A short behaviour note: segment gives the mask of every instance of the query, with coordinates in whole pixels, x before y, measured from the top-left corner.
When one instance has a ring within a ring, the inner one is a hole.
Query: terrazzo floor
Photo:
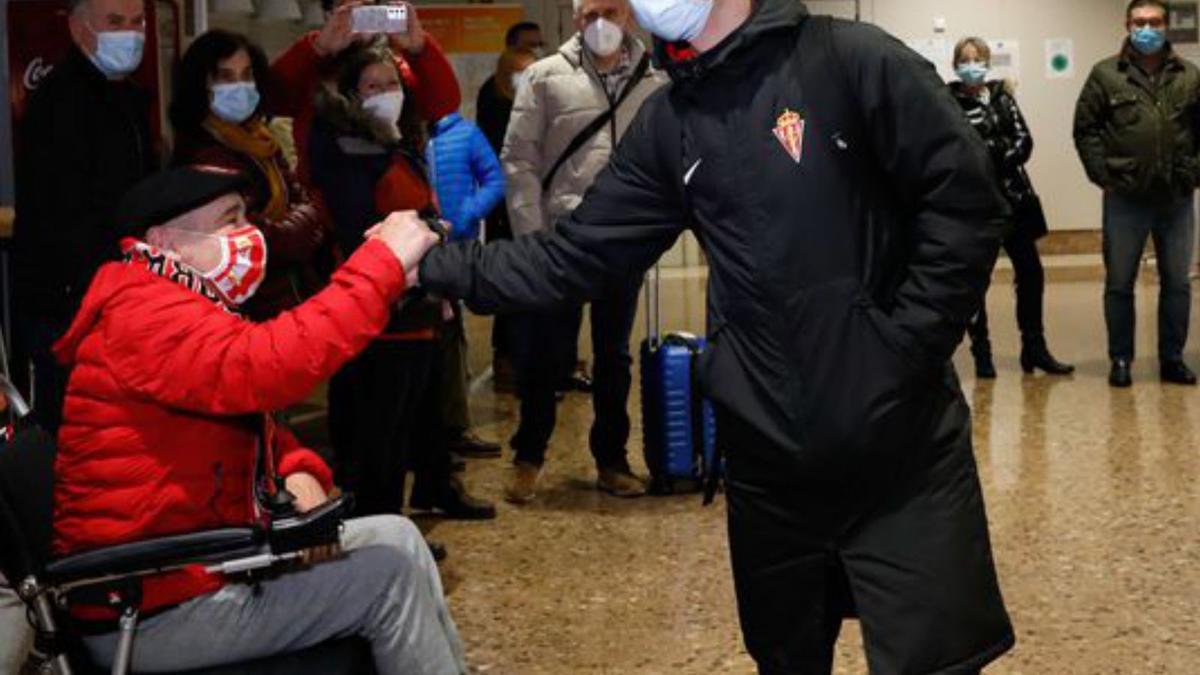
[[[995,675],[1190,674],[1200,672],[1200,390],[1160,385],[1154,355],[1155,287],[1146,282],[1139,290],[1139,350],[1133,390],[1108,388],[1099,281],[1050,284],[1047,293],[1047,332],[1056,355],[1079,366],[1077,375],[1064,379],[1022,375],[1017,364],[1019,341],[1012,317],[1012,293],[1006,283],[998,282],[989,299],[1000,379],[977,383],[965,348],[956,356],[967,399],[975,410],[975,444],[1001,582],[1018,635],[1018,647],[985,671]],[[500,514],[494,522],[464,523],[423,519],[422,524],[452,552],[443,569],[451,604],[475,672],[502,675],[601,673],[753,673],[753,664],[741,645],[727,556],[724,499],[705,509],[696,495],[621,501],[596,493],[587,443],[591,401],[574,393],[564,400],[537,501],[519,508],[500,501],[510,459],[470,461],[466,478],[474,493],[497,501]],[[704,279],[684,276],[663,280],[665,326],[703,332]],[[493,392],[486,381],[477,386],[471,404],[478,434],[489,439],[506,440],[516,428],[516,401]],[[857,624],[847,621],[837,651],[836,673],[866,673]],[[488,363],[488,319],[470,320],[472,366],[480,373]],[[642,472],[640,416],[635,413],[630,449],[635,469]],[[1200,351],[1194,345],[1187,354],[1193,367],[1200,367]],[[629,409],[639,410],[636,391]]]

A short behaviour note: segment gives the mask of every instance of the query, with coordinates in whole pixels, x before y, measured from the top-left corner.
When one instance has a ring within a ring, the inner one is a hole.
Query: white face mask
[[[363,108],[379,121],[398,131],[399,118],[404,106],[404,94],[402,90],[397,90],[377,94],[364,100],[362,104]]]
[[[621,27],[603,18],[599,18],[586,27],[583,34],[584,42],[593,54],[604,59],[614,54],[621,48],[624,38],[624,33]]]
[[[515,93],[519,91],[528,84],[528,79],[527,71],[521,71],[512,73],[512,86]]]
[[[704,29],[713,8],[713,0],[631,0],[631,5],[638,23],[649,32],[669,42],[691,41]]]

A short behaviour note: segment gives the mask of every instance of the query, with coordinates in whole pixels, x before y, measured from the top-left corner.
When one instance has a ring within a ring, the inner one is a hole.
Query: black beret
[[[227,168],[203,165],[191,165],[169,169],[147,177],[132,188],[122,199],[116,211],[117,224],[120,231],[126,236],[142,238],[149,228],[166,223],[179,216],[203,206],[225,195],[233,193],[242,194],[248,187],[248,178],[241,172]]]

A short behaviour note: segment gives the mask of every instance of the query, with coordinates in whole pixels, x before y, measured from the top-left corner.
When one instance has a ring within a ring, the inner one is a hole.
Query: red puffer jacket
[[[368,241],[333,275],[329,286],[306,302],[266,323],[253,323],[232,315],[203,297],[141,267],[115,262],[101,267],[70,330],[54,347],[58,358],[71,369],[56,467],[54,552],[59,556],[155,537],[252,522],[252,482],[256,442],[262,427],[262,413],[295,404],[363,349],[386,326],[390,309],[404,291],[403,267],[383,242]],[[222,580],[195,569],[169,573],[147,580],[144,589],[144,610],[173,605],[221,587]],[[282,476],[307,471],[330,488],[331,471],[315,453],[302,447],[285,432],[276,438],[275,465]]]

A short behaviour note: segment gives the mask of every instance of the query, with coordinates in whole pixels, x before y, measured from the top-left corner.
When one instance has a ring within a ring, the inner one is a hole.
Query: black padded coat
[[[738,481],[777,484],[795,475],[795,497],[805,482],[822,481],[834,502],[811,510],[829,520],[829,539],[812,545],[841,559],[864,626],[886,626],[886,637],[867,640],[872,673],[972,673],[1011,646],[1013,638],[994,573],[983,505],[971,450],[969,413],[950,360],[985,290],[1010,213],[984,145],[928,62],[873,26],[813,19],[795,0],[760,0],[748,21],[715,47],[689,60],[674,60],[680,49],[658,44],[658,55],[673,82],[649,99],[580,206],[551,232],[488,245],[454,245],[432,251],[421,265],[421,283],[430,291],[463,298],[477,311],[543,308],[594,298],[646,271],[686,228],[695,233],[708,256],[708,346],[698,365],[703,386],[725,415],[733,415],[773,448],[760,463],[740,456]],[[904,652],[888,650],[888,640],[904,644]]]

